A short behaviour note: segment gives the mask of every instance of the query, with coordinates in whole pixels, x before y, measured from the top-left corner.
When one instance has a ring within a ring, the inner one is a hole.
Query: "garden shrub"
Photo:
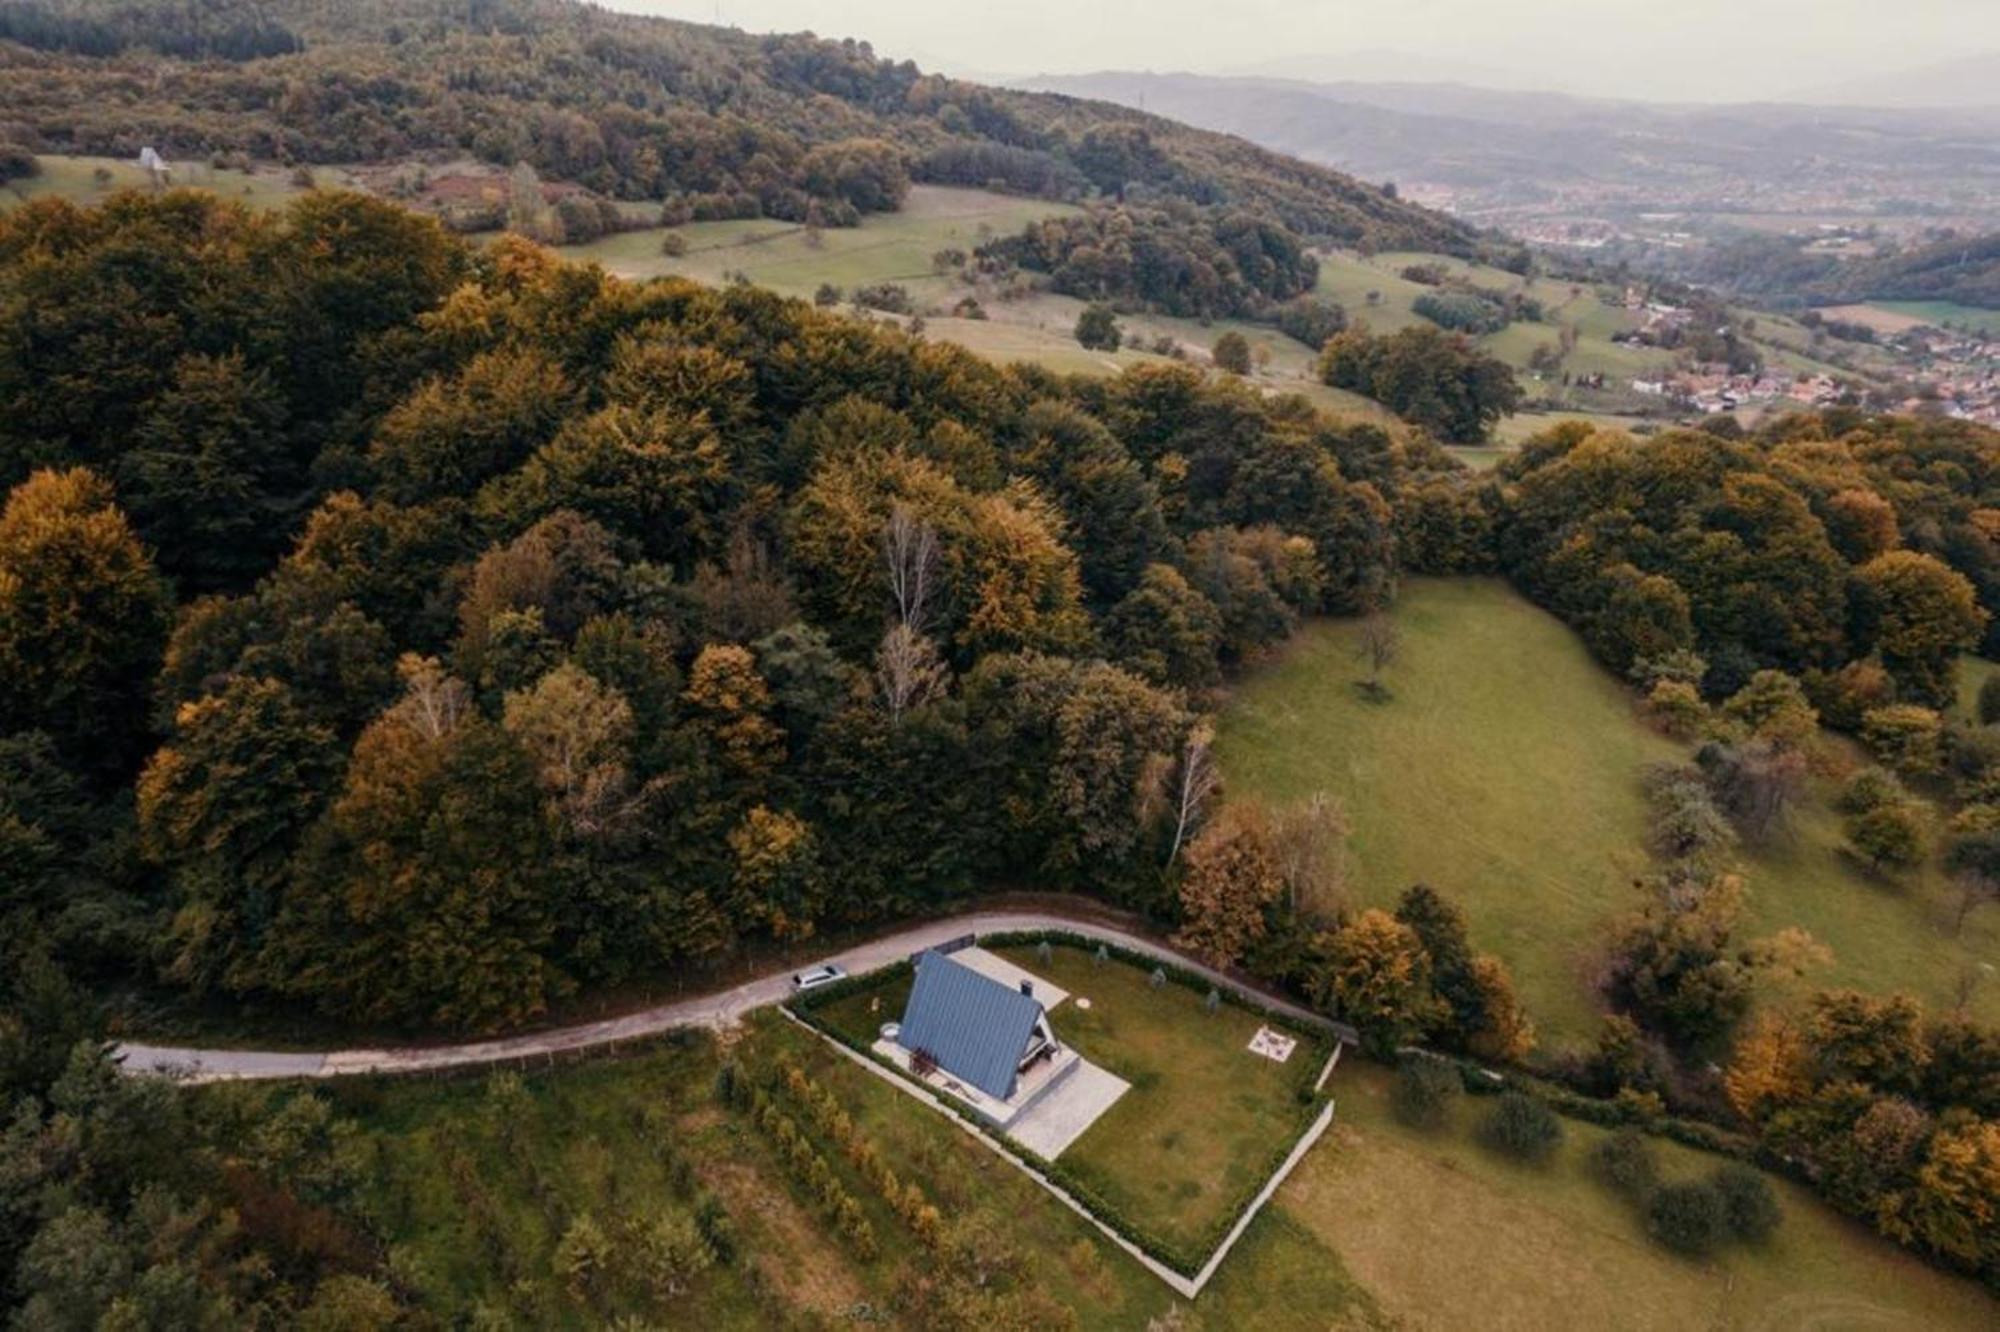
[[[1775,1193],[1767,1179],[1758,1171],[1746,1165],[1731,1162],[1720,1166],[1713,1177],[1713,1185],[1723,1203],[1727,1228],[1733,1238],[1756,1245],[1767,1239],[1778,1226],[1781,1216]]]
[[[1599,1143],[1590,1154],[1591,1169],[1604,1183],[1625,1197],[1636,1200],[1646,1198],[1658,1181],[1659,1167],[1652,1145],[1641,1131],[1628,1127],[1618,1131]]]
[[[1657,1241],[1677,1252],[1693,1256],[1706,1255],[1715,1249],[1728,1232],[1728,1212],[1724,1197],[1712,1181],[1697,1180],[1664,1185],[1654,1191],[1648,1204],[1648,1231]]]
[[[1401,1123],[1424,1130],[1435,1130],[1446,1122],[1452,1104],[1460,1090],[1461,1079],[1451,1064],[1427,1058],[1412,1058],[1403,1062],[1397,1073],[1391,1097],[1392,1112]]]
[[[1503,1094],[1481,1122],[1478,1133],[1480,1141],[1491,1149],[1523,1161],[1544,1162],[1553,1154],[1563,1138],[1562,1124],[1555,1114],[1543,1101],[1521,1092],[1511,1091]]]

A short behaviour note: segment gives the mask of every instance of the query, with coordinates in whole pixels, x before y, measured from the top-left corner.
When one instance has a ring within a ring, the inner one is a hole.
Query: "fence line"
[[[1013,1151],[1004,1141],[954,1111],[934,1094],[826,1034],[791,1011],[787,1005],[777,1009],[789,1021],[806,1030],[843,1057],[932,1108],[1000,1156],[1080,1216],[1177,1293],[1191,1300],[1199,1295],[1248,1226],[1311,1147],[1316,1144],[1332,1120],[1335,1105],[1330,1099],[1312,1125],[1302,1134],[1289,1153],[1193,1278],[1185,1277],[1158,1260],[1116,1230],[1048,1176]]]

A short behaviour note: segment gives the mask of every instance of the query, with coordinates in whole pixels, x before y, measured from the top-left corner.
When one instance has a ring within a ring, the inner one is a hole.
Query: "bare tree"
[[[886,631],[876,657],[876,681],[893,724],[899,723],[905,712],[930,701],[943,692],[948,672],[933,642],[906,623],[895,623]]]
[[[1338,798],[1322,790],[1279,810],[1272,819],[1273,840],[1290,910],[1295,916],[1304,908],[1325,909],[1326,915],[1338,911],[1345,893],[1347,869],[1347,842],[1350,830],[1344,807]]]
[[[944,689],[949,673],[933,641],[925,635],[941,558],[936,530],[905,503],[896,503],[884,528],[883,551],[891,599],[891,623],[877,652],[876,679],[893,724],[899,722],[906,711],[936,697]]]
[[[1955,883],[1958,893],[1954,913],[1952,933],[1954,937],[1961,935],[1968,917],[1981,905],[2000,901],[2000,882],[1982,873],[1967,871],[1956,876]]]
[[[1387,694],[1381,681],[1382,672],[1398,658],[1401,648],[1400,633],[1392,619],[1378,610],[1367,613],[1362,622],[1360,636],[1355,655],[1368,666],[1370,674],[1364,686],[1371,695],[1379,698]]]
[[[1805,794],[1809,774],[1807,756],[1799,750],[1781,747],[1769,741],[1754,741],[1736,747],[1704,749],[1703,770],[1719,805],[1730,816],[1746,840],[1755,843],[1766,842],[1787,829],[1790,814]]]
[[[471,708],[470,692],[463,682],[447,673],[437,658],[406,653],[398,660],[398,669],[406,688],[405,695],[393,712],[415,731],[431,740],[440,739],[455,729],[461,719]]]
[[[925,631],[940,560],[938,539],[935,528],[923,520],[906,504],[897,503],[892,510],[885,528],[883,544],[895,620],[920,636]]]
[[[1173,787],[1175,830],[1166,864],[1171,868],[1183,846],[1204,818],[1207,806],[1220,783],[1220,774],[1212,754],[1212,729],[1205,722],[1194,727],[1190,732],[1180,757]]]

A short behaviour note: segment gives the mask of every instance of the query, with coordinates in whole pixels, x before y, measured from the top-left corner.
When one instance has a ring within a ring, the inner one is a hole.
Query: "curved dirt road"
[[[176,1077],[191,1082],[324,1077],[428,1071],[565,1053],[653,1035],[679,1027],[729,1027],[751,1010],[778,1003],[790,994],[790,968],[716,993],[692,997],[613,1018],[510,1037],[468,1043],[412,1047],[306,1052],[211,1049],[120,1043],[113,1052],[127,1073]],[[982,935],[1035,930],[1062,930],[1179,965],[1275,1011],[1322,1026],[1332,1025],[1312,1011],[1255,990],[1137,934],[1048,912],[976,912],[918,924],[822,958],[858,975],[888,965],[917,951],[968,934]]]

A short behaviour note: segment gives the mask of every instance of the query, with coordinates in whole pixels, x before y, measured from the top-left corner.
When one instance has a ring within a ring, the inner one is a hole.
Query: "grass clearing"
[[[1389,1071],[1357,1061],[1340,1070],[1335,1128],[1278,1195],[1284,1211],[1336,1249],[1390,1317],[1409,1327],[1543,1328],[1553,1326],[1646,1328],[1982,1328],[1994,1326],[1996,1304],[1974,1284],[1934,1270],[1782,1180],[1773,1180],[1784,1216],[1778,1232],[1763,1248],[1735,1248],[1704,1262],[1676,1257],[1650,1241],[1635,1211],[1587,1173],[1586,1155],[1607,1131],[1566,1119],[1564,1144],[1546,1168],[1508,1162],[1475,1145],[1469,1132],[1485,1103],[1460,1097],[1451,1126],[1431,1135],[1404,1127],[1388,1113]],[[1667,1179],[1699,1176],[1716,1160],[1672,1142],[1654,1140]]]
[[[1402,638],[1401,658],[1386,674],[1393,698],[1371,703],[1354,685],[1364,672],[1354,655],[1358,629],[1351,621],[1307,625],[1276,661],[1241,682],[1223,711],[1217,747],[1229,791],[1283,804],[1324,788],[1344,801],[1352,830],[1351,893],[1358,903],[1387,905],[1411,883],[1427,882],[1465,904],[1476,944],[1506,958],[1545,1037],[1583,1039],[1595,1028],[1596,1008],[1580,973],[1577,949],[1613,912],[1637,904],[1629,881],[1644,868],[1645,809],[1637,778],[1644,764],[1674,756],[1675,747],[1633,723],[1624,691],[1597,667],[1567,628],[1495,580],[1424,580],[1408,583],[1394,613]]]
[[[1620,304],[1608,302],[1594,286],[1541,276],[1524,276],[1448,256],[1399,252],[1363,256],[1352,251],[1322,252],[1318,293],[1341,303],[1352,317],[1380,335],[1429,324],[1413,307],[1417,299],[1437,288],[1401,277],[1402,271],[1414,265],[1437,266],[1455,278],[1491,291],[1519,293],[1540,301],[1546,313],[1541,322],[1519,322],[1476,340],[1485,350],[1513,367],[1531,397],[1558,400],[1578,408],[1630,407],[1629,380],[1661,373],[1675,360],[1673,352],[1613,343],[1612,335],[1638,327],[1638,318]],[[1546,378],[1530,369],[1530,357],[1541,347],[1557,343],[1563,325],[1574,326],[1579,338],[1562,365],[1573,377],[1604,374],[1604,390],[1586,390]]]
[[[970,189],[917,185],[899,212],[869,215],[858,228],[825,228],[815,235],[802,226],[768,219],[695,223],[672,229],[687,244],[686,254],[670,257],[660,251],[667,229],[647,228],[560,250],[567,258],[598,262],[621,276],[637,278],[676,274],[716,283],[739,271],[755,283],[788,295],[809,296],[826,281],[851,292],[854,287],[893,280],[910,286],[915,294],[942,296],[951,283],[934,275],[930,257],[945,247],[969,250],[986,241],[1017,232],[1031,222],[1078,211],[1057,202]]]
[[[129,159],[48,154],[36,156],[42,170],[35,176],[17,180],[0,188],[0,210],[41,197],[62,197],[84,206],[99,204],[120,190],[152,188],[150,174]],[[173,161],[172,185],[203,190],[261,208],[280,207],[305,190],[293,180],[291,171],[270,163],[255,164],[248,171],[214,167],[201,161]],[[324,186],[357,187],[355,177],[340,167],[317,166],[312,168],[316,182]]]
[[[1599,1011],[1590,981],[1594,959],[1613,921],[1644,903],[1631,883],[1648,869],[1640,772],[1650,762],[1684,759],[1686,751],[1640,724],[1631,694],[1596,664],[1569,629],[1497,580],[1412,580],[1393,612],[1402,635],[1402,657],[1386,674],[1393,698],[1370,703],[1353,685],[1360,676],[1354,621],[1308,625],[1275,660],[1239,684],[1222,715],[1217,747],[1230,792],[1283,803],[1324,788],[1344,801],[1353,831],[1350,894],[1357,903],[1386,905],[1411,883],[1427,882],[1465,905],[1476,945],[1507,960],[1547,1048],[1591,1040]],[[1811,983],[1914,992],[1935,1010],[1949,1007],[1967,970],[2000,956],[2000,909],[1986,908],[1956,939],[1947,931],[1950,888],[1935,871],[1890,884],[1858,872],[1839,852],[1839,823],[1819,792],[1799,815],[1790,838],[1743,861],[1749,891],[1746,938],[1800,924],[1833,950],[1834,963],[1810,976]],[[1977,988],[1971,1009],[1987,1020],[2000,1019],[2000,983]]]

